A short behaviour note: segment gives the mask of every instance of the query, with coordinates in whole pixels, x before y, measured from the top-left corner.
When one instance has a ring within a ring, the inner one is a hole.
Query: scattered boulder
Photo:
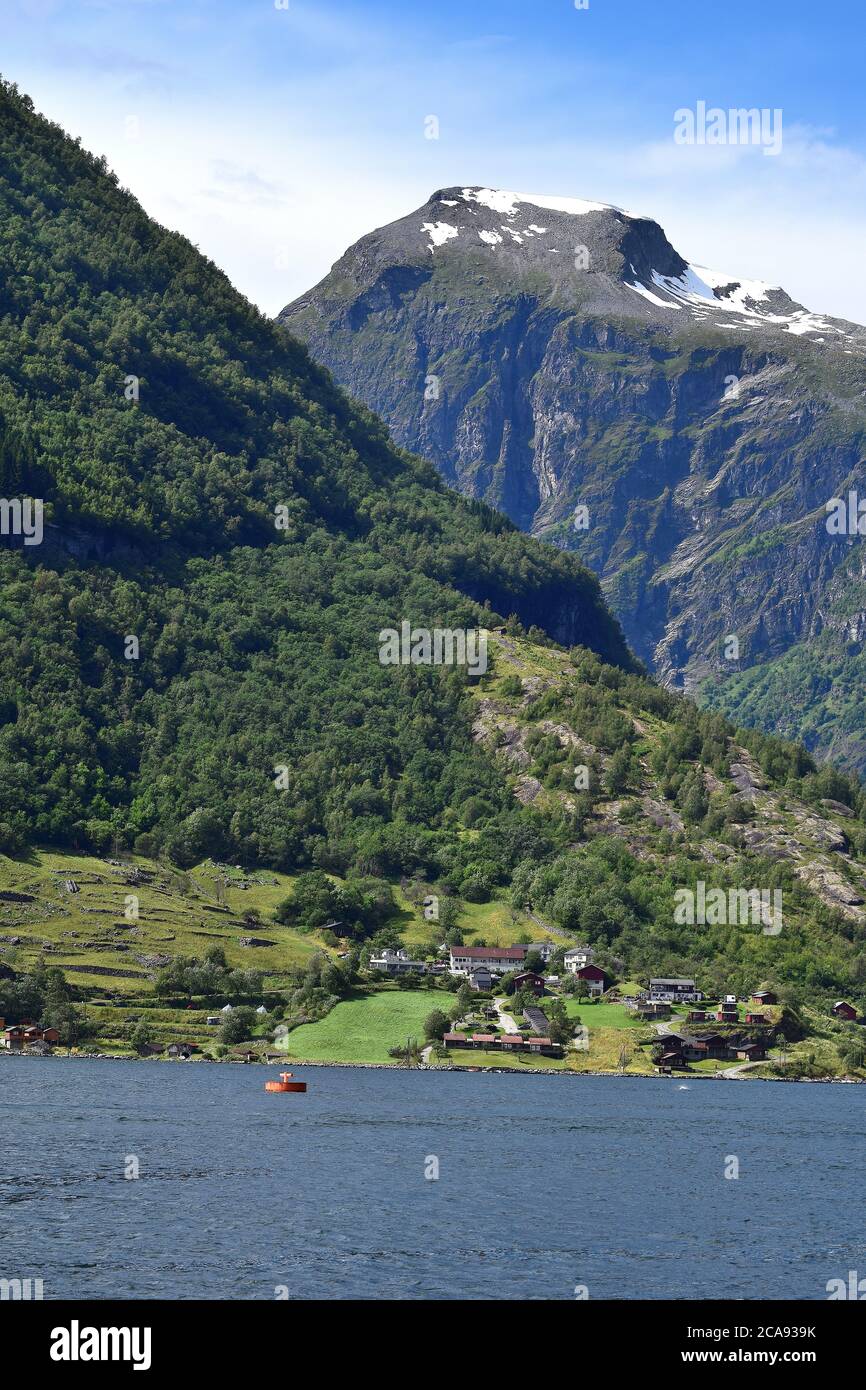
[[[764,788],[765,784],[763,777],[757,770],[742,762],[731,763],[730,775],[739,795],[751,799],[756,792]]]
[[[842,876],[830,869],[813,863],[799,866],[796,871],[798,875],[827,905],[840,909],[846,916],[859,919],[862,915],[858,910],[864,903],[863,896],[854,889]]]
[[[535,801],[542,791],[542,783],[537,779],[526,774],[517,779],[515,795],[522,805],[528,805]]]

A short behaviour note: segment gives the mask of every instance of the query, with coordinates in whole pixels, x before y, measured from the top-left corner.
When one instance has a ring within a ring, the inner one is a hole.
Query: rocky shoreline
[[[0,1050],[0,1057],[16,1057],[34,1061],[58,1060],[115,1061],[173,1064],[195,1063],[200,1064],[241,1066],[258,1065],[275,1068],[336,1068],[409,1071],[431,1073],[483,1073],[500,1075],[547,1076],[575,1078],[610,1077],[671,1082],[722,1080],[749,1080],[775,1082],[786,1084],[866,1084],[866,1079],[851,1077],[795,1077],[735,1075],[720,1073],[681,1073],[674,1075],[621,1072],[617,1070],[582,1071],[561,1069],[507,1068],[476,1066],[406,1067],[400,1063],[373,1063],[342,1061],[305,1061],[293,1059],[248,1062],[242,1059],[200,1057],[180,1058],[156,1057],[137,1057],[109,1053],[93,1054],[58,1052],[45,1056],[23,1053],[11,1053]]]

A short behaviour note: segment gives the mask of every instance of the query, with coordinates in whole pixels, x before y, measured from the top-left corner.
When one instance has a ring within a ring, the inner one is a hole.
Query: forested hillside
[[[305,862],[391,864],[414,851],[382,847],[424,834],[478,789],[508,800],[487,760],[473,751],[461,705],[464,677],[378,665],[377,632],[401,621],[470,625],[510,616],[628,665],[630,658],[593,578],[579,563],[524,538],[503,517],[447,492],[431,467],[392,447],[380,422],[342,395],[290,334],[266,320],[185,239],[154,224],[103,164],[33,112],[29,100],[8,86],[0,92],[0,203],[3,231],[0,271],[0,467],[5,495],[29,494],[45,500],[45,539],[39,547],[2,537],[1,842],[12,849],[34,838],[100,850],[113,841],[168,849],[180,863],[206,853],[251,857],[282,868]],[[288,787],[274,788],[276,766],[287,766]]]

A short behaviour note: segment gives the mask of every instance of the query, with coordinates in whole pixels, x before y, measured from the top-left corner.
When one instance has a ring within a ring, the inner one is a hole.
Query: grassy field
[[[619,1027],[609,1028],[603,1027],[589,1028],[589,1049],[570,1054],[572,1068],[588,1071],[619,1071],[621,1067],[621,1052],[625,1046],[628,1055],[625,1070],[626,1074],[653,1074],[653,1068],[649,1055],[649,1049],[639,1047],[636,1039]]]
[[[539,927],[524,912],[513,911],[507,899],[495,897],[486,903],[464,903],[458,925],[469,946],[482,938],[490,945],[508,946],[523,941],[553,940],[558,945],[567,945],[563,938],[559,938]],[[435,925],[424,920],[422,907],[411,903],[397,887],[394,894],[401,912],[401,934],[407,946],[427,945],[435,936]]]
[[[126,998],[149,992],[154,966],[138,957],[189,955],[201,958],[210,946],[222,947],[231,968],[260,968],[276,988],[287,967],[305,963],[317,950],[326,949],[316,933],[304,933],[273,923],[273,911],[291,889],[294,877],[268,870],[251,871],[205,862],[186,872],[133,855],[118,863],[89,855],[40,849],[21,860],[0,855],[0,894],[19,896],[22,901],[0,896],[0,932],[3,958],[16,970],[27,969],[41,957],[66,970],[79,985],[114,991]],[[501,898],[484,904],[466,904],[460,923],[468,942],[483,938],[491,944],[512,944],[520,938],[541,939],[548,935]],[[396,884],[397,922],[407,946],[435,943],[436,925],[425,922],[421,906],[411,903]],[[251,936],[268,945],[241,946],[241,941]],[[76,885],[78,892],[67,891],[68,880]]]
[[[600,1028],[590,1031],[588,1050],[569,1050],[564,1058],[531,1057],[524,1053],[502,1053],[490,1050],[454,1048],[449,1050],[449,1060],[453,1065],[497,1067],[519,1070],[554,1070],[584,1073],[620,1071],[621,1051],[625,1044],[629,1053],[625,1069],[626,1074],[653,1074],[653,1068],[645,1050],[634,1045],[621,1029]]]
[[[149,958],[182,955],[202,957],[210,946],[221,946],[231,967],[262,970],[275,985],[288,966],[305,962],[321,945],[314,934],[304,935],[268,921],[268,915],[289,890],[291,878],[268,871],[245,876],[234,870],[219,902],[217,869],[208,862],[186,873],[134,856],[117,865],[93,856],[37,850],[25,861],[0,856],[0,893],[20,895],[24,901],[0,900],[0,935],[19,939],[3,946],[3,959],[17,970],[25,970],[43,956],[47,964],[62,967],[76,984],[131,997],[150,993],[155,967]],[[259,948],[240,945],[244,937],[257,937],[270,943]],[[253,909],[262,914],[259,926],[244,920]],[[67,881],[74,882],[79,892],[68,892]],[[132,882],[136,870],[143,881]]]
[[[316,1023],[301,1025],[286,1038],[286,1054],[289,1059],[317,1061],[388,1063],[394,1060],[387,1055],[389,1048],[405,1043],[409,1036],[424,1044],[423,1021],[436,1008],[447,1011],[455,1001],[455,995],[439,990],[406,991],[385,990],[339,1003],[326,1018]]]
[[[591,1033],[597,1029],[638,1029],[647,1027],[645,1022],[633,1018],[622,1004],[600,1002],[593,1004],[586,1001],[580,1001],[572,997],[566,997],[565,1001],[567,1013],[570,1018],[578,1017],[583,1024],[589,1028]]]

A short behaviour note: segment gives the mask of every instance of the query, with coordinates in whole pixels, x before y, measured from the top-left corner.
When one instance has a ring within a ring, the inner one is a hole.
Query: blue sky
[[[866,231],[866,107],[861,97],[863,14],[854,3],[764,0],[700,6],[692,0],[593,0],[581,11],[569,0],[291,0],[279,10],[273,0],[3,0],[2,72],[31,94],[38,107],[107,159],[152,215],[185,233],[269,313],[320,279],[346,246],[367,230],[409,212],[441,185],[478,184],[612,202],[656,218],[689,260],[781,284],[809,307],[866,321],[866,278],[859,271]],[[702,100],[710,106],[782,109],[784,146],[777,157],[748,146],[680,146],[673,141],[674,111]],[[438,118],[439,138],[425,139],[425,117]]]

